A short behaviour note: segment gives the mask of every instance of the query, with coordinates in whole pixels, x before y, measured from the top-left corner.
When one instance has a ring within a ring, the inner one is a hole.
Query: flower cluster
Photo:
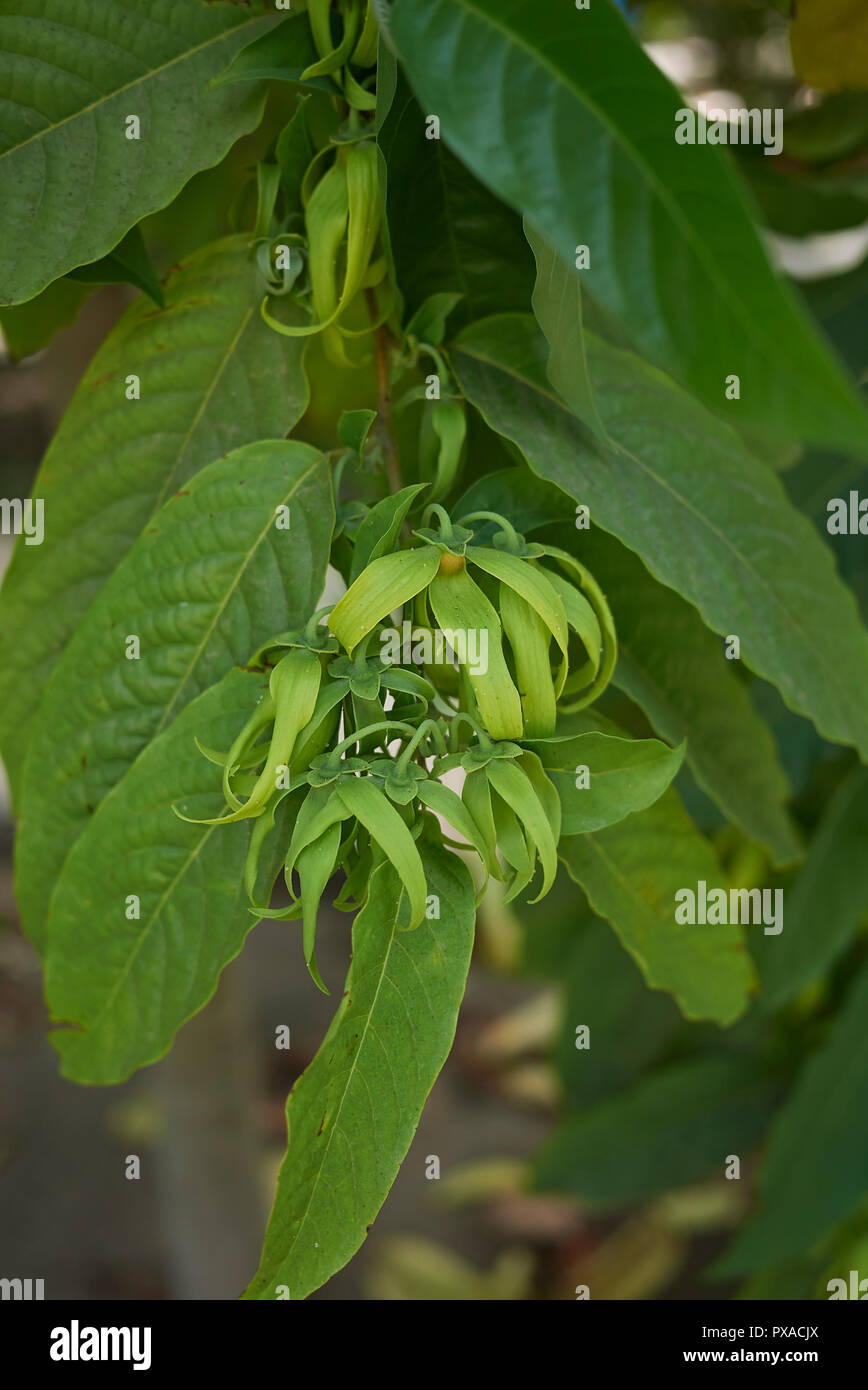
[[[412,545],[372,559],[334,608],[315,613],[305,629],[276,636],[249,663],[268,672],[268,688],[227,754],[200,750],[221,768],[227,812],[209,824],[255,819],[246,868],[246,886],[253,901],[262,846],[278,817],[286,842],[284,873],[291,903],[277,909],[252,902],[256,915],[302,921],[304,954],[312,976],[322,989],[315,957],[316,910],[326,885],[338,869],[346,878],[336,905],[353,911],[363,903],[371,872],[388,859],[404,886],[404,926],[418,927],[426,912],[426,880],[416,841],[425,834],[442,839],[446,822],[480,858],[485,874],[505,882],[507,901],[526,889],[541,868],[540,898],[554,882],[561,815],[558,794],[532,744],[555,736],[557,712],[581,709],[597,698],[609,681],[616,657],[615,633],[608,607],[591,575],[567,551],[526,542],[502,516],[476,512],[455,523],[435,504],[426,513]],[[438,662],[388,661],[377,648],[393,613],[411,604],[417,628],[485,632],[486,667],[460,659],[461,642]],[[464,776],[460,794],[441,779],[458,768]],[[473,524],[494,532],[491,545],[477,544]]]

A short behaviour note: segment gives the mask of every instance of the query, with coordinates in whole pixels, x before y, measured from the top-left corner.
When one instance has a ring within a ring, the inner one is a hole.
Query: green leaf
[[[868,856],[864,855],[868,828],[868,770],[856,767],[838,788],[827,807],[800,872],[786,893],[785,926],[780,936],[758,938],[752,943],[760,977],[762,1006],[766,1012],[776,1009],[820,977],[844,951],[868,915]]]
[[[855,227],[862,224],[868,216],[868,173],[863,169],[833,168],[823,171],[776,169],[771,161],[760,158],[745,158],[741,167],[769,227],[792,237],[803,237]]]
[[[273,633],[304,624],[324,586],[333,520],[330,482],[320,454],[301,443],[276,441],[244,446],[199,472],[182,493],[168,501],[97,596],[66,647],[49,681],[24,772],[20,834],[16,849],[18,900],[27,933],[41,945],[48,901],[63,860],[101,802],[146,745],[196,696],[218,679],[229,666],[242,663]],[[139,638],[140,656],[128,660],[126,646],[130,634]],[[290,529],[277,528],[278,508],[288,507]]]
[[[523,463],[516,467],[503,468],[486,474],[471,484],[452,508],[453,515],[457,518],[479,511],[493,511],[503,516],[521,533],[529,533],[540,527],[568,521],[573,513],[574,505],[569,497],[559,488],[545,481]],[[484,537],[487,544],[497,528],[497,523],[477,521],[474,525],[478,542]]]
[[[32,493],[45,502],[45,541],[40,547],[17,546],[2,591],[4,621],[0,644],[0,747],[17,798],[26,746],[45,683],[86,609],[158,508],[214,457],[257,438],[282,436],[296,424],[307,406],[308,389],[301,365],[301,344],[271,334],[258,313],[262,292],[242,235],[209,246],[190,258],[166,285],[167,309],[158,312],[145,299],[134,302],[89,365],[44,460]],[[141,380],[140,400],[126,399],[126,380],[134,372]]]
[[[340,443],[357,454],[362,454],[371,428],[377,417],[377,412],[369,408],[342,412],[338,422],[338,436]]]
[[[386,206],[393,259],[409,317],[434,295],[450,293],[463,296],[451,315],[452,326],[459,327],[491,312],[528,309],[533,288],[533,259],[523,236],[520,219],[499,201],[456,159],[439,139],[426,139],[426,119],[399,69],[394,100],[377,139],[385,160],[387,176]],[[426,111],[437,112],[440,108],[432,105]]]
[[[273,1299],[282,1284],[292,1299],[303,1299],[329,1279],[360,1247],[389,1190],[414,1135],[422,1107],[451,1047],[470,960],[474,920],[473,889],[468,872],[455,855],[422,843],[429,892],[439,899],[440,917],[424,921],[414,933],[398,930],[398,878],[387,864],[375,870],[367,903],[354,922],[352,962],[342,1004],[317,1054],[291,1092],[287,1105],[288,1151],[282,1167],[260,1267],[244,1296],[248,1299]]]
[[[145,245],[140,228],[136,225],[109,255],[88,265],[81,266],[69,272],[69,278],[86,283],[128,283],[147,294],[160,309],[166,307],[163,290]]]
[[[544,1145],[534,1165],[533,1186],[536,1190],[563,1192],[602,1210],[647,1200],[650,1196],[723,1172],[725,1156],[733,1152],[742,1154],[759,1138],[775,1092],[752,1060],[709,1056],[677,1064],[643,1079],[631,1090],[567,1117]]]
[[[291,119],[278,137],[275,150],[275,155],[280,171],[285,213],[302,212],[301,190],[303,178],[313,156],[313,147],[308,127],[306,101],[301,103]]]
[[[411,506],[417,495],[424,490],[427,484],[417,484],[404,488],[400,492],[378,502],[363,519],[356,534],[350,578],[351,584],[370,562],[391,551],[398,539],[402,525]]]
[[[793,160],[823,164],[861,153],[868,139],[868,92],[863,90],[825,96],[820,103],[804,107],[788,115],[784,138],[784,153]]]
[[[535,316],[550,345],[547,367],[548,378],[579,416],[605,445],[612,445],[597,406],[588,368],[582,312],[580,279],[556,254],[544,238],[526,223],[525,232],[536,261],[537,275],[532,302]],[[566,397],[563,386],[568,384],[570,395]]]
[[[104,257],[139,219],[167,205],[194,173],[218,163],[237,139],[258,125],[265,95],[262,86],[208,91],[208,82],[244,43],[273,21],[233,5],[204,5],[195,0],[127,0],[123,8],[90,0],[7,0],[0,18],[0,87],[6,95],[0,146],[0,302],[26,302],[65,271]],[[139,118],[140,138],[127,138],[127,116]]]
[[[868,635],[860,623],[853,596],[837,578],[832,556],[808,521],[791,506],[777,477],[746,452],[737,435],[661,374],[638,359],[588,335],[590,373],[606,428],[619,447],[611,452],[591,443],[585,430],[556,397],[545,376],[546,346],[529,317],[505,314],[465,329],[450,358],[464,392],[490,425],[518,445],[533,469],[590,508],[591,520],[638,552],[654,576],[692,602],[715,632],[739,636],[744,663],[777,685],[789,707],[812,718],[825,738],[855,745],[868,757]]]
[[[734,1244],[713,1272],[725,1278],[802,1254],[832,1227],[846,1218],[864,1198],[868,1153],[868,1031],[864,1025],[868,1010],[868,967],[862,967],[824,1045],[808,1059],[790,1096],[776,1118],[759,1179],[760,1206],[741,1231]]]
[[[665,792],[684,760],[685,744],[673,749],[654,739],[638,740],[590,732],[569,738],[535,742],[533,746],[559,793],[562,810],[562,835],[573,835],[602,829],[652,805]],[[588,786],[577,787],[579,769],[587,768]]]
[[[47,346],[58,330],[74,322],[85,299],[93,292],[93,288],[64,277],[55,281],[39,294],[25,304],[0,307],[0,328],[11,358],[16,361],[33,354]]]
[[[555,1057],[558,1073],[570,1108],[584,1108],[624,1088],[643,1072],[682,1025],[681,1015],[669,996],[648,989],[636,965],[605,922],[590,915],[577,943],[559,972],[565,992],[562,1027],[558,1037]],[[587,1047],[579,1047],[578,1027],[588,1027]],[[531,920],[527,928],[532,933],[536,926]]]
[[[696,611],[673,591],[656,583],[635,555],[603,533],[593,530],[581,534],[581,557],[604,590],[613,612],[620,646],[613,682],[640,706],[659,735],[674,744],[686,740],[688,764],[699,785],[747,835],[768,847],[776,863],[791,863],[800,856],[800,846],[785,806],[790,791],[771,732],[753,708],[748,690]]]
[[[103,801],[69,855],[52,897],[46,964],[46,994],[53,1021],[79,1025],[51,1033],[66,1078],[91,1085],[123,1081],[137,1068],[155,1061],[167,1051],[177,1028],[209,1000],[224,966],[237,954],[255,920],[249,911],[243,880],[250,821],[224,827],[190,824],[172,813],[173,803],[190,816],[218,815],[223,803],[215,768],[198,752],[196,736],[207,746],[227,747],[246,720],[264,686],[263,676],[234,670],[185,709],[175,722],[151,743]],[[139,900],[139,916],[130,918],[132,894]]]
[[[433,346],[439,346],[445,337],[447,320],[462,298],[461,294],[443,292],[433,294],[421,304],[406,325],[405,334],[407,338],[414,337],[418,340]]]
[[[511,0],[395,0],[391,13],[391,33],[410,81],[425,110],[439,114],[444,139],[472,172],[543,234],[571,268],[579,245],[589,247],[590,265],[583,273],[587,287],[608,313],[628,328],[639,350],[716,408],[724,411],[726,378],[735,373],[742,383],[737,417],[786,438],[795,435],[865,455],[868,417],[842,371],[813,332],[791,291],[772,271],[737,175],[719,147],[676,143],[676,118],[685,101],[650,59],[613,5],[603,0],[580,12],[570,0]]]
[[[845,273],[803,283],[800,289],[807,303],[863,385],[868,375],[868,348],[864,331],[865,312],[868,305],[868,258],[854,269]]]
[[[744,1010],[755,978],[739,925],[680,925],[675,920],[675,893],[685,887],[695,891],[701,879],[711,886],[723,886],[723,875],[709,844],[696,830],[671,788],[652,806],[600,831],[562,839],[558,852],[573,879],[583,887],[595,912],[610,920],[622,942],[638,964],[648,985],[672,993],[687,1019],[708,1018],[725,1025],[733,1022]]]
[[[235,55],[227,67],[213,78],[210,85],[218,88],[227,83],[258,81],[267,79],[288,81],[307,87],[313,87],[336,93],[335,84],[327,77],[308,76],[302,83],[302,73],[317,60],[318,55],[306,14],[300,13],[285,18],[271,30],[255,39]]]

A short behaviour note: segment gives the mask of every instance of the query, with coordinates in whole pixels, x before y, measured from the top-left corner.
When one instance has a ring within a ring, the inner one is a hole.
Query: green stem
[[[354,732],[335,746],[330,755],[328,765],[332,770],[339,766],[342,754],[345,749],[360,742],[364,738],[374,733],[392,729],[412,736],[416,731],[411,724],[389,720],[374,723]]]
[[[516,552],[519,548],[519,537],[515,529],[507,519],[500,514],[485,510],[481,510],[469,514],[461,518],[457,524],[464,525],[477,520],[486,520],[496,522],[501,528],[503,533],[507,536],[511,546]]]

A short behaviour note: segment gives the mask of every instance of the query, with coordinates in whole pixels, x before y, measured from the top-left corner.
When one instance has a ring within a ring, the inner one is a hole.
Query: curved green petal
[[[440,556],[436,548],[426,545],[416,549],[396,552],[380,557],[367,566],[338,602],[327,620],[329,627],[350,655],[364,637],[384,618],[410,600],[430,583],[437,572]]]
[[[298,856],[296,867],[300,883],[300,896],[302,911],[304,957],[311,976],[318,988],[324,993],[330,993],[320,976],[315,957],[315,938],[319,905],[326,887],[334,872],[341,841],[341,823],[335,822],[317,839],[303,849]]]
[[[557,845],[552,826],[530,780],[515,763],[507,760],[494,760],[485,767],[486,774],[492,787],[515,813],[530,839],[535,844],[543,869],[543,884],[540,893],[533,901],[537,901],[549,891],[555,879],[557,868]]]
[[[407,893],[410,905],[409,930],[417,927],[424,919],[426,910],[427,888],[423,866],[415,841],[401,817],[382,792],[368,778],[352,778],[340,784],[337,796],[342,800],[349,813],[355,816],[381,848],[399,875]]]
[[[525,736],[529,738],[550,736],[555,732],[557,714],[556,690],[552,680],[549,651],[551,642],[550,631],[534,609],[513,588],[500,583],[500,615],[513,655],[519,692],[522,706]]]
[[[521,701],[503,656],[501,624],[496,611],[478,586],[463,569],[448,575],[438,575],[429,586],[428,599],[439,627],[448,637],[449,633],[487,632],[487,670],[475,672],[464,664],[484,724],[491,737],[497,740],[521,738],[523,730]]]
[[[550,582],[548,575],[529,561],[492,548],[473,545],[467,548],[467,562],[478,566],[521,596],[538,614],[550,631],[566,659],[568,649],[567,617],[559,594]]]
[[[439,781],[427,780],[419,784],[416,790],[416,794],[421,802],[432,811],[446,819],[478,853],[485,869],[485,882],[477,898],[482,896],[489,877],[489,860],[492,856],[489,847],[483,834],[470,813],[469,809],[456,792]]]

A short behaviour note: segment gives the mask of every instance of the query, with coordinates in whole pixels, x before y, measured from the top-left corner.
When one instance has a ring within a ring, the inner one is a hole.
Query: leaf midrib
[[[728,537],[652,469],[647,463],[618,441],[618,449],[664,491],[696,518],[701,528],[705,529],[729,551],[783,615],[787,625],[802,637],[806,646],[817,659],[819,669],[824,669],[843,698],[843,707],[849,711],[850,700],[846,686],[841,684],[837,667],[829,670],[808,634],[767,581],[752,565],[747,555],[736,549]],[[553,405],[571,420],[580,424],[577,418],[553,392],[546,391],[540,384],[522,375],[519,371],[476,350],[472,351],[460,343],[453,347],[453,352],[462,353],[513,379]],[[668,583],[644,556],[640,556],[654,577],[686,598],[682,590]],[[701,612],[698,604],[688,598],[689,602]],[[820,722],[812,715],[818,727]]]
[[[294,1235],[283,1256],[279,1268],[285,1268],[300,1238],[319,1188],[324,1167],[330,1151],[332,1141],[339,1128],[340,1119],[364,1046],[385,979],[395,942],[400,901],[399,896],[392,918],[387,947],[383,953],[382,966],[370,1006],[367,1011],[362,1034],[346,1079],[323,1152],[321,1161],[310,1187],[310,1195]],[[287,1116],[288,1144],[291,1148],[290,1121],[292,1117],[287,1103]]]
[[[761,316],[752,314],[749,307],[733,293],[725,277],[721,276],[713,259],[706,258],[704,242],[698,233],[694,233],[690,223],[680,219],[678,202],[670,197],[668,188],[654,177],[653,167],[592,97],[575,84],[567,73],[555,65],[538,50],[531,47],[524,38],[470,0],[448,0],[474,14],[482,24],[487,24],[503,35],[507,42],[524,52],[530,61],[546,71],[582,105],[592,111],[615,144],[629,153],[635,166],[643,170],[643,177],[667,213],[673,225],[678,228],[708,277],[745,331],[745,336],[759,344],[759,351],[771,352],[773,358],[777,356],[777,344],[773,337],[767,336]],[[800,320],[798,309],[781,283],[777,288],[793,319]],[[765,260],[768,274],[773,277],[773,272],[758,243],[761,259]],[[831,377],[840,391],[839,374],[834,370]],[[751,225],[746,211],[738,201],[747,225]],[[812,355],[817,362],[817,355],[815,351]]]
[[[241,23],[226,29],[195,46],[184,50],[169,61],[147,71],[138,77],[56,122],[44,127],[0,155],[0,163],[9,156],[16,154],[34,141],[49,137],[62,127],[113,101],[121,95],[169,70],[178,63],[184,62],[213,45],[260,22],[266,16],[257,15],[246,19]]]
[[[226,588],[222,601],[216,606],[210,622],[204,632],[177,686],[171,701],[166,707],[152,737],[156,738],[170,720],[171,714],[187,682],[190,678],[202,654],[230,600],[237,590],[245,573],[274,524],[274,510],[268,514],[265,524],[247,550],[231,584]],[[294,480],[279,505],[286,505],[323,463],[323,455],[317,453],[305,471]]]

